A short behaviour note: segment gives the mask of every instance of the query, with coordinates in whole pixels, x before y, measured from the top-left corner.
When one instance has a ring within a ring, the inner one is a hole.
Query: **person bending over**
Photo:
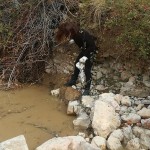
[[[72,22],[66,22],[59,25],[58,30],[56,34],[56,41],[60,43],[64,38],[69,39],[71,43],[74,41],[80,49],[80,52],[77,58],[76,59],[74,67],[74,72],[71,77],[71,79],[64,85],[66,86],[70,86],[75,85],[78,78],[78,77],[80,70],[76,67],[76,63],[80,61],[78,60],[84,56],[85,56],[88,58],[85,63],[85,73],[86,81],[84,89],[83,95],[89,95],[90,93],[90,87],[92,78],[91,71],[92,67],[96,52],[97,48],[95,42],[95,37],[90,34],[85,30],[80,28],[76,23]]]

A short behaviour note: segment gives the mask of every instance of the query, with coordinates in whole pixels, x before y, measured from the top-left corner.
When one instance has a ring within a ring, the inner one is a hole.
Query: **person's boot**
[[[85,89],[82,95],[90,95],[90,90],[91,80],[87,81],[87,82],[84,89]]]
[[[65,82],[64,86],[71,86],[76,84],[76,80],[77,80],[73,75],[70,80],[66,83]]]
[[[89,89],[85,89],[82,95],[90,95],[90,90]]]

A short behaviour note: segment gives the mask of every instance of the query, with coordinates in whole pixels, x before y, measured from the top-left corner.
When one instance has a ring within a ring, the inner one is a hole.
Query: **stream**
[[[53,137],[58,136],[62,136],[75,135],[76,133],[77,132],[73,129],[73,125],[72,122],[74,118],[73,116],[68,116],[66,113],[67,106],[57,98],[50,95],[49,88],[45,85],[27,85],[22,88],[14,90],[8,91],[0,91],[0,142],[4,141],[6,140],[17,136],[23,134],[25,137],[30,150],[32,150],[39,146],[41,144]]]

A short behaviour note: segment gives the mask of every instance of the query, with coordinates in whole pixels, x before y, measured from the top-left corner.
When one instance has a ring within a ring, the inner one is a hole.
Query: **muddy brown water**
[[[75,135],[78,133],[73,129],[73,125],[72,122],[74,118],[73,116],[68,116],[66,113],[67,106],[57,98],[50,95],[49,90],[46,86],[42,86],[34,85],[32,86],[27,86],[20,89],[15,90],[11,91],[0,91],[0,142],[14,137],[23,134],[25,137],[30,150],[32,150],[39,146],[39,145],[53,137],[58,136],[56,135],[63,136]]]

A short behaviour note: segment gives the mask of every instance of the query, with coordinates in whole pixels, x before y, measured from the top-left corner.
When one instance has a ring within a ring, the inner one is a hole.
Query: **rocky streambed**
[[[89,96],[82,96],[82,86],[79,82],[76,86],[70,87],[56,86],[51,90],[51,94],[60,97],[58,98],[68,105],[66,110],[68,115],[75,115],[76,117],[73,121],[73,125],[75,129],[79,129],[81,131],[75,136],[69,136],[59,137],[52,138],[43,144],[39,146],[36,150],[46,150],[50,149],[63,150],[108,150],[106,149],[115,150],[119,150],[123,149],[132,150],[150,150],[150,72],[149,68],[143,73],[138,70],[131,68],[130,64],[126,64],[116,63],[114,59],[104,61],[101,63],[94,66],[92,73],[93,75],[93,79],[91,87],[91,92]],[[64,73],[66,74],[72,72],[72,64],[66,65],[61,66],[62,63],[58,60],[54,60],[55,70],[58,66],[58,73]],[[0,144],[4,147],[5,144]]]

